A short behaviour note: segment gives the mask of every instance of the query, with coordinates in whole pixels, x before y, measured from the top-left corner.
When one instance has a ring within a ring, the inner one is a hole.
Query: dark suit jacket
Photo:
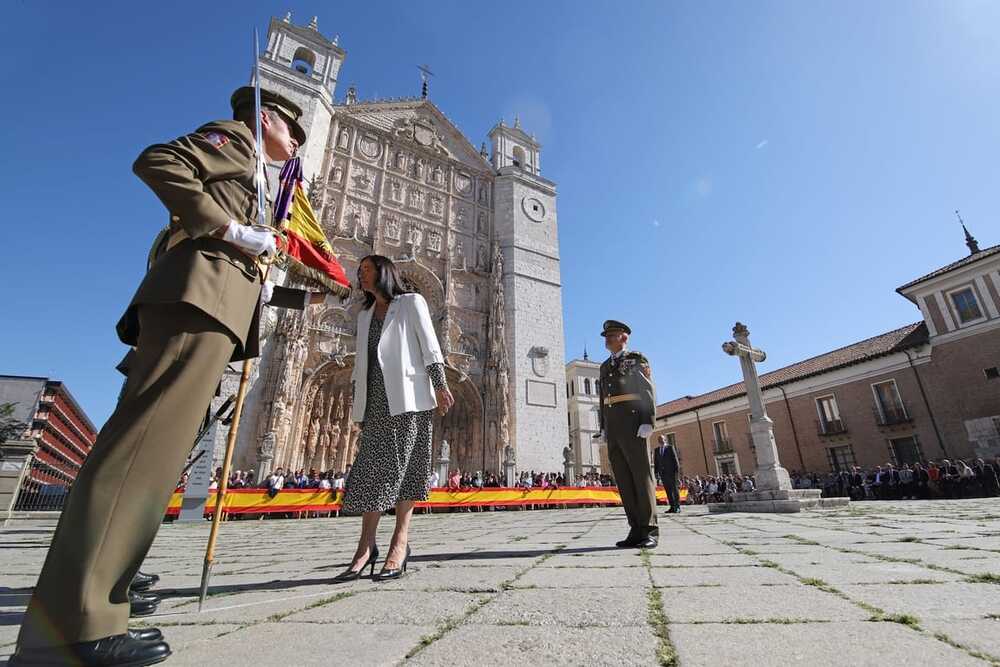
[[[672,445],[668,444],[662,447],[655,448],[654,467],[657,478],[676,479],[679,473],[679,462],[675,448]]]

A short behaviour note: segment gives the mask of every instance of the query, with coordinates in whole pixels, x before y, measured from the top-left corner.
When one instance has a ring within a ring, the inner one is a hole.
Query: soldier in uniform
[[[169,233],[117,327],[120,340],[135,347],[125,388],[114,412],[103,427],[74,484],[25,615],[11,665],[150,665],[166,659],[171,652],[158,629],[128,630],[129,588],[156,534],[194,438],[227,363],[257,356],[260,304],[297,308],[325,300],[322,294],[264,286],[260,258],[276,250],[272,231],[250,227],[257,221],[254,89],[244,86],[231,99],[234,120],[215,121],[169,143],[149,146],[132,167],[170,212]],[[290,101],[269,91],[261,91],[261,142],[268,159],[282,162],[292,157],[306,137],[298,122],[302,111]]]
[[[600,367],[599,398],[599,430],[605,435],[608,446],[608,454],[630,528],[628,537],[616,543],[618,547],[652,548],[657,545],[658,529],[655,508],[655,484],[650,466],[647,439],[652,434],[655,414],[655,390],[652,383],[649,362],[641,353],[625,349],[631,330],[625,323],[607,319],[603,326],[602,336],[611,355]]]

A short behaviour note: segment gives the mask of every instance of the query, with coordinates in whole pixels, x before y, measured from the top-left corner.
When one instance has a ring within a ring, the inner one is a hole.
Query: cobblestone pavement
[[[143,570],[160,573],[161,612],[142,623],[162,628],[175,653],[168,665],[205,665],[221,657],[229,664],[461,665],[466,664],[732,665],[736,664],[883,665],[892,663],[966,665],[1000,663],[1000,500],[854,503],[848,509],[787,515],[707,515],[702,508],[686,508],[678,518],[662,514],[660,546],[648,551],[615,549],[627,528],[618,508],[416,515],[411,536],[414,554],[409,575],[398,582],[378,584],[367,578],[338,586],[328,580],[348,564],[360,526],[358,518],[228,522],[222,529],[210,596],[203,613],[197,613],[197,594],[208,524],[172,524],[162,528]],[[0,533],[0,665],[12,650],[20,615],[51,538],[52,523],[19,522]],[[392,521],[388,516],[380,530],[379,545],[386,550]]]

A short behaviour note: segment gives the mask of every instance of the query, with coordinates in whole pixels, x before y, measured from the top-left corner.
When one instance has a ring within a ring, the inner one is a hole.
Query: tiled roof
[[[759,377],[762,389],[767,389],[880,357],[924,344],[928,339],[928,332],[925,323],[921,321],[788,366],[765,374]],[[687,396],[659,405],[656,411],[657,417],[674,415],[745,395],[744,383],[740,382],[696,397]]]
[[[908,283],[896,289],[896,291],[900,292],[920,283],[962,267],[984,258],[1000,253],[1000,245],[996,245],[970,255]]]

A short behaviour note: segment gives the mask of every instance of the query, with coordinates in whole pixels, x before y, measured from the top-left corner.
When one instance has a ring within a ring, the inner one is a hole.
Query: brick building
[[[791,471],[823,472],[857,464],[865,468],[889,462],[899,465],[927,459],[992,457],[1000,454],[1000,245],[982,250],[966,231],[970,255],[896,289],[920,310],[923,320],[760,376],[768,416],[773,420],[781,464]],[[653,444],[661,433],[676,444],[685,475],[752,473],[756,464],[748,429],[749,407],[742,382],[698,396],[686,396],[658,406]]]
[[[40,377],[0,375],[0,404],[14,403],[13,417],[29,426],[28,431],[24,437],[34,439],[37,445],[30,473],[32,481],[44,484],[63,484],[74,479],[95,441],[98,431],[66,387],[63,382]]]

